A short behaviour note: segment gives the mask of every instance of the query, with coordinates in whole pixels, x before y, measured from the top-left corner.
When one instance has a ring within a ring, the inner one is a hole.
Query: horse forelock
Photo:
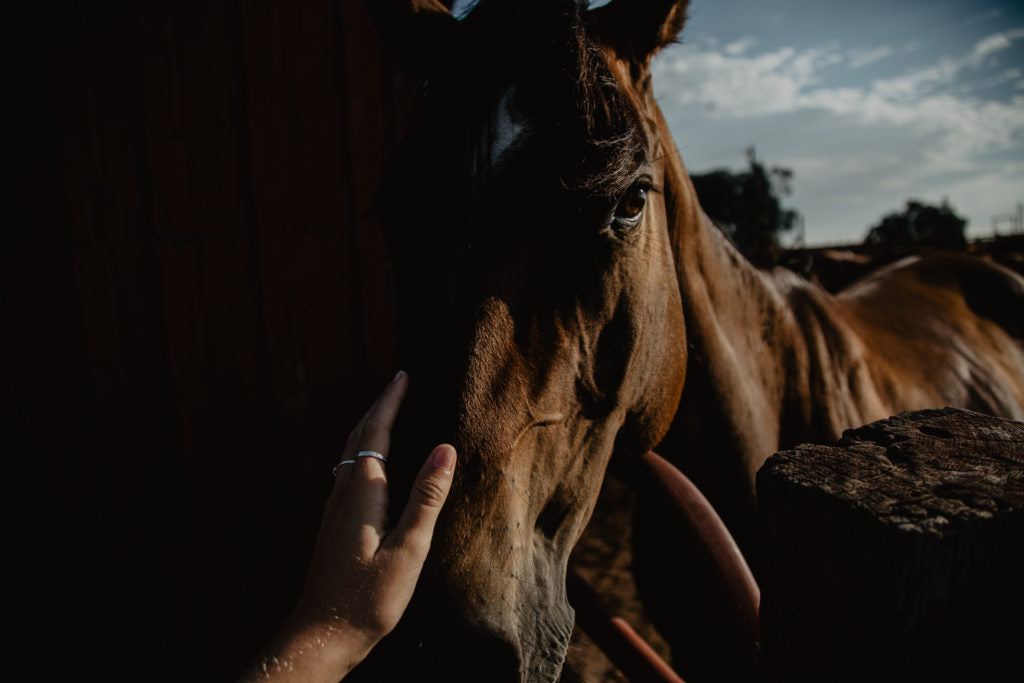
[[[604,198],[617,196],[635,179],[636,171],[648,158],[646,135],[635,105],[614,77],[588,23],[587,2],[574,0],[516,3],[506,8],[501,0],[481,4],[466,21],[466,43],[461,58],[430,79],[425,100],[433,100],[441,110],[459,109],[458,121],[439,122],[461,127],[462,135],[446,138],[463,149],[459,162],[468,172],[467,183],[471,198],[507,166],[517,152],[524,151],[531,142],[542,149],[562,188]]]

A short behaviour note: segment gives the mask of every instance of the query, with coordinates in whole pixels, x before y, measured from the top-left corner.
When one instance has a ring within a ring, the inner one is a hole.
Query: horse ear
[[[366,0],[381,39],[400,66],[415,76],[422,75],[445,54],[453,50],[459,23],[440,0]]]
[[[685,22],[688,4],[688,0],[615,0],[590,12],[601,40],[623,57],[630,57],[638,62],[645,62],[659,50],[675,41]]]

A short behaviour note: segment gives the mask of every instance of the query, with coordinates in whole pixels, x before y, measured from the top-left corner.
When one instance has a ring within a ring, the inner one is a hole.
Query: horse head
[[[652,448],[667,431],[679,401],[686,369],[685,336],[670,228],[677,205],[678,158],[652,94],[648,61],[681,30],[686,2],[613,3],[594,10],[575,0],[483,0],[466,19],[457,22],[437,0],[375,3],[381,32],[412,71],[421,76],[418,100],[381,185],[379,208],[392,242],[398,285],[399,341],[412,382],[393,445],[392,501],[401,503],[416,467],[415,456],[439,441],[453,442],[460,454],[456,477],[412,605],[397,630],[358,671],[379,673],[398,666],[422,673],[434,671],[450,680],[556,680],[574,621],[564,587],[569,554],[589,519],[612,454],[627,462]]]

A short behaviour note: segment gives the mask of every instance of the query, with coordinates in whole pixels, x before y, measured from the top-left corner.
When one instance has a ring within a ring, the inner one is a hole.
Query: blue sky
[[[1024,4],[1019,2],[878,0],[804,2],[797,0],[691,0],[690,18],[681,42],[660,54],[654,65],[655,90],[690,172],[696,173],[718,167],[744,168],[746,146],[753,145],[763,163],[790,167],[795,174],[789,205],[804,214],[807,244],[861,241],[870,226],[912,197],[936,203],[945,199],[969,221],[969,235],[990,235],[992,216],[1011,213],[1016,203],[1024,200]]]
[[[991,234],[992,216],[1011,213],[1024,198],[1024,4],[1018,0],[773,0],[692,0],[681,44],[669,47],[656,58],[653,69],[656,94],[691,174],[723,167],[738,170],[746,166],[745,148],[753,145],[764,164],[789,167],[795,174],[787,204],[803,213],[807,244],[858,242],[884,214],[899,210],[910,197],[934,203],[946,200],[969,221],[968,232],[975,237]]]

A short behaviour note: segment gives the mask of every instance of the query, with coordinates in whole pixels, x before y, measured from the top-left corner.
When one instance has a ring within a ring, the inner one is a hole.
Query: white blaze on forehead
[[[514,87],[509,87],[502,95],[498,102],[493,118],[493,131],[488,158],[491,167],[496,167],[504,154],[511,148],[517,145],[529,133],[529,126],[524,116],[513,107]]]

